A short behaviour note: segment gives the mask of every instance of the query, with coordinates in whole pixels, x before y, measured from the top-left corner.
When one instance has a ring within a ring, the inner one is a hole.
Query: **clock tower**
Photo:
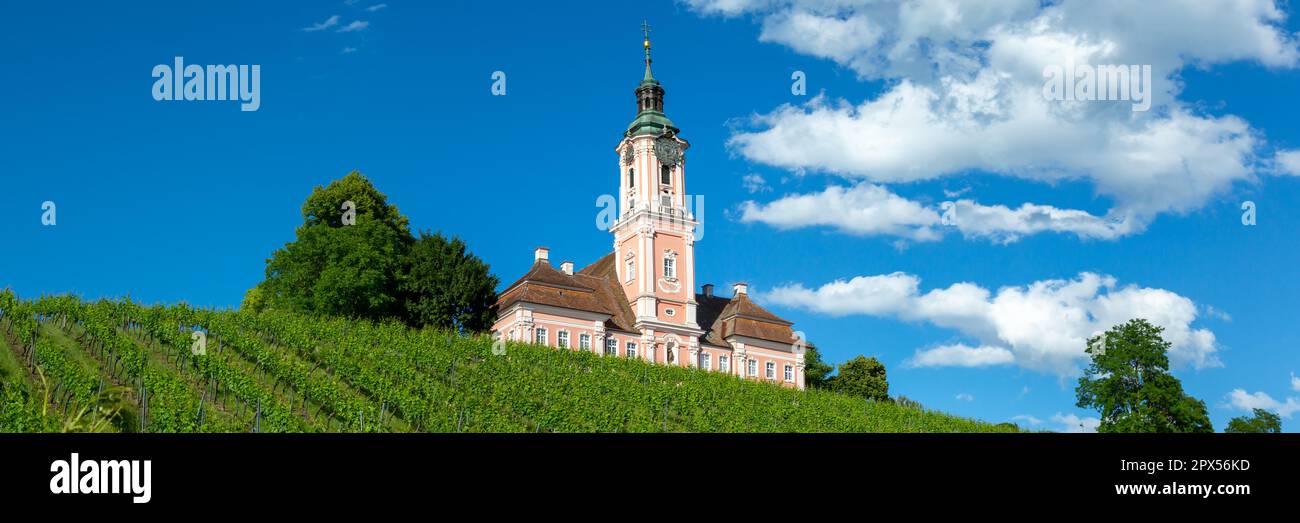
[[[699,348],[699,337],[703,332],[698,324],[694,274],[694,248],[696,220],[689,207],[685,189],[684,153],[690,147],[664,112],[664,89],[651,72],[651,46],[648,25],[643,24],[645,74],[635,91],[638,112],[615,149],[618,160],[620,217],[611,229],[614,239],[615,263],[624,294],[636,317],[636,327],[642,332],[642,346],[662,355],[651,357],[660,361],[680,364],[681,358],[695,358]]]

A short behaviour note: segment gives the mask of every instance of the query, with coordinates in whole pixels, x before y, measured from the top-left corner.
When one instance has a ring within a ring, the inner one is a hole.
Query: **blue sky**
[[[1134,9],[1110,2],[983,1],[979,9],[936,0],[863,8],[837,2],[745,1],[519,3],[363,1],[355,2],[229,2],[205,6],[147,2],[10,5],[0,55],[6,75],[3,189],[0,193],[0,282],[27,296],[52,291],[231,307],[262,277],[265,257],[292,237],[309,190],[356,169],[368,175],[418,227],[458,234],[508,283],[528,267],[536,244],[583,265],[606,253],[611,239],[595,227],[596,197],[615,191],[618,160],[613,148],[636,110],[632,92],[642,73],[640,22],[653,25],[655,72],[667,90],[666,111],[689,141],[687,192],[704,196],[704,237],[697,245],[697,280],[721,286],[745,279],[769,308],[795,322],[834,362],[860,354],[879,357],[889,367],[891,391],[953,413],[1053,430],[1075,428],[1096,414],[1072,407],[1082,347],[1070,341],[1124,315],[1155,313],[1180,336],[1174,370],[1190,393],[1206,401],[1217,429],[1251,405],[1280,410],[1290,431],[1300,402],[1300,327],[1297,323],[1300,205],[1300,141],[1293,93],[1299,92],[1294,15],[1268,1],[1230,2],[1152,2]],[[1139,114],[1112,102],[1055,104],[1036,97],[1039,67],[1070,55],[1088,63],[1153,64],[1153,109]],[[155,102],[150,71],[179,55],[192,64],[260,64],[260,109],[241,113],[236,102]],[[955,225],[936,223],[944,201],[959,202]],[[41,203],[57,204],[57,226],[41,225]],[[491,96],[493,71],[506,73],[506,96]],[[1256,226],[1242,225],[1243,201],[1256,204]],[[791,93],[796,70],[807,76],[806,96]]]

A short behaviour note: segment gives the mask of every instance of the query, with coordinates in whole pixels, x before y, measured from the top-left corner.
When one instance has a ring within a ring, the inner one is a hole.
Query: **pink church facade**
[[[613,236],[613,252],[576,272],[572,262],[562,262],[557,270],[551,263],[548,248],[536,248],[532,268],[499,295],[494,336],[564,349],[588,351],[611,357],[639,358],[651,363],[697,368],[803,390],[805,342],[797,338],[791,324],[752,302],[745,283],[734,284],[730,298],[714,294],[712,285],[702,285],[697,293],[694,269],[696,220],[687,204],[684,152],[690,147],[663,112],[664,90],[650,72],[650,43],[646,40],[645,76],[636,90],[638,113],[617,146],[619,217],[610,230]]]

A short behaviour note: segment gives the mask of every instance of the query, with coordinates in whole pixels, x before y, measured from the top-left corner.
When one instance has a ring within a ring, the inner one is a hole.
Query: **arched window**
[[[628,188],[635,188],[635,168],[628,168]]]

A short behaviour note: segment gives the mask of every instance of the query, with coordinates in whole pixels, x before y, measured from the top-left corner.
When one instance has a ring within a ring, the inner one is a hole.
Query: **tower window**
[[[664,260],[664,268],[663,266],[664,277],[668,279],[676,279],[676,267],[675,258],[671,257],[665,257]]]
[[[635,277],[636,265],[634,256],[629,252],[628,258],[626,259],[625,266],[625,277],[627,282],[631,282]]]
[[[628,187],[631,188],[635,187],[635,172],[634,168],[628,168]]]
[[[661,166],[661,184],[666,185],[671,185],[672,181],[672,168],[668,166]]]

